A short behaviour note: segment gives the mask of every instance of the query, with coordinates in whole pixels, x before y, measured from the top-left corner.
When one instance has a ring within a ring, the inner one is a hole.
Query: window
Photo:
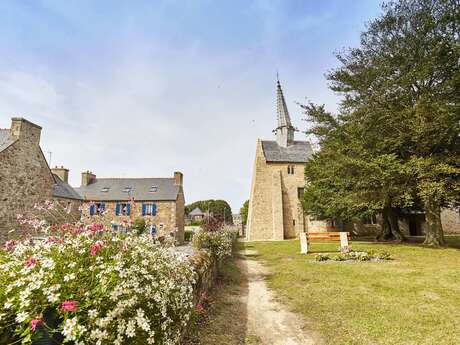
[[[115,213],[117,215],[124,215],[129,216],[130,214],[131,205],[128,203],[118,203],[116,204]]]
[[[303,199],[304,192],[304,188],[303,187],[299,187],[298,190],[298,197],[299,199]]]
[[[101,190],[101,192],[106,193],[109,191],[109,187],[103,187]]]
[[[295,226],[295,219],[293,219],[293,226]]]
[[[103,203],[96,203],[95,206],[96,206],[96,210],[95,210],[97,215],[102,215],[105,211],[105,204]]]
[[[158,188],[157,186],[153,185],[152,185],[149,190],[149,192],[153,193],[156,192],[157,192]]]
[[[91,203],[89,207],[89,215],[91,216],[98,215],[102,215],[105,211],[105,204],[100,202],[98,203]]]
[[[294,166],[292,165],[288,165],[287,170],[288,168],[288,174],[294,174]]]
[[[157,212],[157,205],[153,203],[143,203],[142,206],[142,216],[149,215],[155,216]]]
[[[123,192],[129,193],[130,191],[131,193],[132,188],[130,187],[125,187],[123,190]]]

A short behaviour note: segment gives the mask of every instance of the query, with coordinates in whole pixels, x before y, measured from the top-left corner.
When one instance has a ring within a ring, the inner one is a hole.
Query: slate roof
[[[276,141],[262,141],[262,146],[265,158],[267,162],[278,162],[299,163],[303,163],[307,161],[312,157],[313,153],[312,147],[309,142],[303,141],[294,141],[294,143],[285,148],[278,145]]]
[[[205,214],[201,211],[201,209],[197,207],[198,208],[196,208],[189,213],[190,216],[200,216]]]
[[[18,139],[11,137],[9,129],[0,129],[0,153],[16,141]]]
[[[55,181],[55,183],[53,187],[52,194],[55,197],[65,198],[70,199],[81,200],[82,196],[75,191],[73,187],[72,187],[67,183],[60,179],[56,174],[52,174]]]
[[[87,186],[83,186],[75,189],[85,200],[98,201],[129,201],[132,195],[135,201],[173,201],[177,199],[180,188],[175,182],[174,178],[97,178],[94,182]],[[131,192],[124,191],[127,187],[131,187]],[[156,187],[155,192],[151,187]]]

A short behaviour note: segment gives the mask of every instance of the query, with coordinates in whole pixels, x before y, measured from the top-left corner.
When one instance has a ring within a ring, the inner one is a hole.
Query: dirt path
[[[263,345],[317,345],[321,343],[305,330],[305,326],[300,317],[294,313],[287,310],[285,306],[274,300],[272,292],[267,287],[265,280],[267,269],[259,262],[246,257],[257,253],[254,251],[246,250],[240,253],[244,256],[237,263],[242,272],[246,276],[248,285],[247,292],[242,298],[247,307],[247,334],[253,334],[260,338]]]

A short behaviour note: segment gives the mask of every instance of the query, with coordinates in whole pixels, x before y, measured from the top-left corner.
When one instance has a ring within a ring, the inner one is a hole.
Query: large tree
[[[410,175],[407,193],[411,195],[412,203],[421,202],[425,211],[427,226],[425,244],[436,246],[444,244],[442,225],[440,219],[441,208],[453,204],[459,197],[460,130],[460,2],[456,0],[403,0],[384,4],[382,15],[370,23],[366,31],[362,34],[360,47],[351,49],[336,55],[342,65],[328,74],[332,90],[344,96],[340,109],[340,116],[332,119],[358,137],[351,141],[351,153],[362,150],[358,157],[367,157],[369,164],[385,155],[392,156],[399,166],[395,176],[389,174],[389,179],[397,187],[400,183],[392,178],[403,175],[402,182]],[[407,201],[405,195],[395,195],[396,199]],[[354,156],[344,153],[347,159]]]

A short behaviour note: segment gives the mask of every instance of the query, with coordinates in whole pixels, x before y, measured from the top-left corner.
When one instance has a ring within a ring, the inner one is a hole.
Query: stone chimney
[[[180,172],[174,172],[174,181],[175,179],[174,184],[177,185],[182,186],[183,184],[183,174]]]
[[[87,186],[92,183],[96,180],[96,175],[91,172],[89,170],[85,172],[82,172],[82,175],[81,186]]]
[[[34,145],[39,145],[41,132],[41,127],[23,118],[16,117],[11,119],[11,127],[10,132],[13,137],[22,140],[27,141]]]
[[[63,181],[67,183],[68,183],[69,170],[65,168],[62,165],[61,167],[55,166],[55,167],[51,169],[52,173],[56,175]]]

